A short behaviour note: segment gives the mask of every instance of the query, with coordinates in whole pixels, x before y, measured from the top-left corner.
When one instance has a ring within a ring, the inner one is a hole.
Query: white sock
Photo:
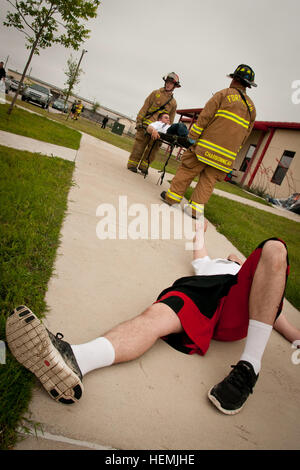
[[[99,337],[87,343],[76,345],[70,345],[73,351],[78,364],[83,376],[89,372],[95,369],[104,367],[112,365],[115,359],[115,351],[112,344],[107,338],[103,337]]]
[[[269,339],[273,326],[254,320],[249,319],[248,333],[245,346],[244,351],[240,359],[241,360],[247,361],[252,364],[253,367],[256,374],[258,374],[260,370],[261,366],[261,362],[264,351]]]

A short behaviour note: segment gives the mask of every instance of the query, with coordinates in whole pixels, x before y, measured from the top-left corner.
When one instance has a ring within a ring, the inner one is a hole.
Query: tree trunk
[[[16,101],[27,71],[33,56],[34,52],[37,47],[39,41],[44,29],[47,24],[49,17],[53,14],[52,5],[51,3],[51,6],[49,10],[45,20],[41,27],[36,36],[36,38],[31,49],[30,54],[22,74],[21,79],[19,83],[19,85],[14,97],[8,110],[7,113],[9,115],[11,114]]]
[[[37,38],[32,47],[29,57],[22,74],[21,79],[20,79],[18,88],[14,96],[10,106],[7,112],[8,116],[9,115],[11,114],[19,93],[25,77],[33,55],[36,48],[42,31],[40,31],[40,33]]]

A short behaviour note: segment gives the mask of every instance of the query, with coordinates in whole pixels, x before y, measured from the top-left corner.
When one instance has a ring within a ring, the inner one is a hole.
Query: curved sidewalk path
[[[300,435],[299,419],[300,367],[291,362],[292,346],[274,330],[264,356],[262,371],[254,391],[242,412],[234,416],[225,416],[212,406],[207,397],[207,390],[230,372],[230,365],[237,362],[243,349],[244,340],[231,343],[213,342],[205,357],[184,355],[160,340],[142,357],[134,361],[92,372],[84,378],[85,393],[79,403],[69,407],[53,402],[37,381],[30,407],[32,420],[42,423],[45,434],[39,438],[31,437],[19,444],[15,449],[172,449],[299,449]],[[146,179],[125,169],[129,153],[87,135],[83,135],[76,161],[74,177],[76,184],[70,190],[67,216],[61,231],[62,238],[55,264],[55,274],[50,280],[46,300],[50,310],[45,323],[53,332],[62,332],[69,343],[78,344],[99,336],[116,324],[136,315],[152,303],[161,291],[179,277],[192,274],[191,264],[192,252],[185,250],[185,240],[166,240],[98,239],[95,230],[101,218],[96,215],[97,207],[105,202],[118,208],[120,194],[127,197],[128,207],[134,208],[132,204],[141,203],[148,207],[154,203],[161,204],[159,193],[168,187],[167,181],[157,187],[158,172],[152,170]],[[212,257],[226,256],[230,251],[238,252],[225,237],[220,235],[210,223],[206,239],[208,250]],[[300,328],[299,313],[285,300],[284,310],[289,318]],[[124,222],[117,218],[115,228],[124,230]]]

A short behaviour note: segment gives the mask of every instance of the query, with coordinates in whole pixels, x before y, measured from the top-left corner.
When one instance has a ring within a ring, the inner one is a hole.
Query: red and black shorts
[[[200,311],[199,307],[195,303],[183,290],[178,289],[170,290],[164,294],[159,296],[157,302],[161,302],[170,306],[178,316],[184,331],[182,333],[172,334],[162,338],[169,344],[176,349],[185,353],[190,354],[199,353],[197,354],[204,355],[208,349],[211,339],[223,341],[232,341],[239,340],[247,336],[249,317],[248,305],[251,286],[255,271],[261,255],[262,248],[267,239],[255,249],[242,266],[235,278],[233,285],[229,289],[227,294],[219,299],[216,309],[212,315],[208,315]],[[277,316],[279,315],[282,309],[283,297],[282,297]],[[286,281],[289,271],[288,254],[287,257],[287,264]],[[222,275],[220,275],[220,282],[222,282]]]

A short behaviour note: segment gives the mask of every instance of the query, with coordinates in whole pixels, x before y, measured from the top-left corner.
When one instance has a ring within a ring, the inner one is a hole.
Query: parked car
[[[11,78],[7,77],[5,79],[5,90],[6,94],[8,94],[10,90]]]
[[[9,89],[13,91],[17,91],[20,82],[19,81],[15,79],[11,79],[10,82]],[[24,89],[24,84],[22,84],[20,92]]]
[[[22,100],[25,101],[30,101],[39,104],[44,108],[48,108],[52,97],[52,95],[49,89],[40,85],[36,84],[31,84],[33,85],[28,86],[23,90],[22,95]]]
[[[69,112],[68,111],[68,105],[66,104],[65,103],[63,99],[58,98],[58,99],[55,100],[52,105],[52,108],[57,109],[65,113]]]
[[[13,92],[17,91],[19,85],[19,81],[15,79],[11,76],[6,76],[5,81],[5,85],[6,93],[9,93],[9,91],[13,91]],[[22,92],[22,90],[24,87],[23,83],[20,92]]]

